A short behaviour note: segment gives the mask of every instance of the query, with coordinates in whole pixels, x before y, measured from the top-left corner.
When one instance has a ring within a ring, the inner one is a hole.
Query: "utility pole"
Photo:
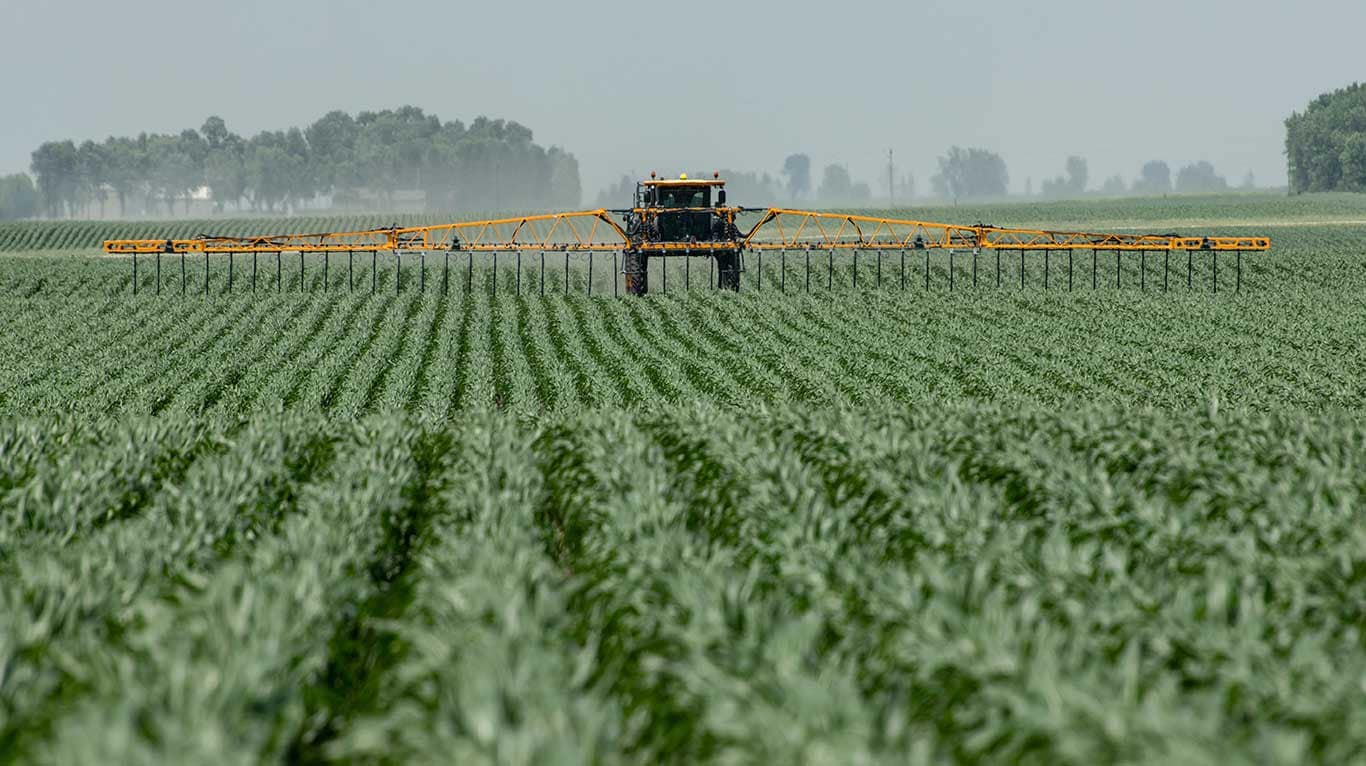
[[[893,150],[889,148],[888,153],[888,174],[889,196],[889,207],[894,209],[894,173]]]

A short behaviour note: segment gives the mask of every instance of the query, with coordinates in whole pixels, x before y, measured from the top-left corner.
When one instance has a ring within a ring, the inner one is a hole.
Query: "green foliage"
[[[1158,160],[1146,162],[1141,168],[1140,173],[1133,186],[1133,192],[1140,194],[1154,195],[1163,194],[1171,191],[1171,170],[1166,162]]]
[[[544,148],[533,143],[531,131],[515,122],[480,117],[468,126],[458,121],[445,123],[413,106],[397,109],[362,113],[355,117],[343,112],[331,112],[304,130],[264,131],[246,140],[230,131],[220,117],[210,117],[200,130],[187,129],[176,135],[142,134],[135,138],[109,138],[102,144],[86,141],[79,149],[70,141],[45,142],[33,153],[32,164],[48,217],[68,216],[97,202],[103,211],[108,189],[118,196],[121,215],[126,215],[129,198],[143,199],[148,214],[163,208],[172,214],[175,200],[183,200],[188,211],[191,191],[208,185],[217,210],[245,199],[253,210],[289,209],[322,193],[344,201],[358,201],[362,189],[390,204],[398,190],[422,190],[429,209],[536,208],[578,205],[581,190],[576,159],[557,147]]]
[[[7,672],[0,701],[4,740],[16,761],[223,762],[334,759],[584,762],[1021,761],[1054,763],[1349,762],[1366,744],[1358,699],[1366,661],[1359,634],[1366,540],[1359,532],[1365,431],[1352,415],[1261,415],[1208,406],[1191,412],[977,405],[851,412],[778,409],[753,414],[688,407],[562,416],[523,422],[488,414],[420,425],[392,415],[354,423],[268,415],[204,427],[182,417],[95,426],[61,419],[4,426],[6,507],[0,605]],[[144,490],[107,516],[103,477],[132,475]]]
[[[31,178],[27,175],[23,173],[0,177],[0,221],[28,218],[38,213],[39,197]]]
[[[1226,190],[1228,185],[1225,179],[1217,173],[1211,164],[1205,160],[1182,167],[1178,172],[1175,184],[1175,190],[1180,193],[1214,193]]]
[[[73,205],[79,182],[78,171],[77,150],[72,141],[46,142],[33,152],[31,167],[36,177],[37,185],[48,217],[57,217],[63,213],[63,205]]]
[[[1296,112],[1286,119],[1286,150],[1291,193],[1330,191],[1366,191],[1366,118],[1366,84],[1355,83],[1347,87],[1320,95],[1302,112]]]
[[[1066,161],[1066,175],[1044,180],[1042,187],[1043,196],[1055,198],[1078,197],[1085,194],[1088,180],[1088,165],[1084,158],[1077,156],[1069,156]]]
[[[788,198],[795,201],[805,199],[811,190],[811,164],[810,157],[803,153],[791,154],[785,158],[782,173],[787,179]]]
[[[955,146],[950,148],[947,154],[938,159],[939,171],[931,180],[931,186],[937,195],[952,199],[955,203],[962,198],[1000,197],[1005,195],[1008,187],[1008,174],[1005,162],[1000,155],[985,149],[977,148],[964,149]]]
[[[596,206],[602,208],[622,208],[634,205],[637,184],[641,179],[628,175],[622,175],[617,182],[603,189],[596,198]]]
[[[1231,195],[959,208],[959,215],[1020,223],[1121,221],[1164,229],[1256,233],[1275,220],[1273,253],[1245,257],[1244,293],[1211,295],[1212,259],[1196,255],[1192,290],[1180,260],[1164,293],[1162,256],[1150,254],[1142,292],[1138,257],[1099,261],[1101,289],[1089,289],[1089,257],[1077,257],[1078,290],[1066,291],[1066,255],[1027,260],[1027,288],[970,287],[967,253],[949,292],[946,254],[934,253],[929,291],[914,260],[903,292],[898,255],[866,256],[836,260],[834,290],[800,294],[801,255],[789,253],[784,295],[779,256],[750,257],[739,295],[707,290],[705,261],[671,267],[668,295],[613,300],[607,262],[597,261],[591,298],[586,258],[550,256],[544,297],[536,258],[501,258],[494,295],[491,258],[479,255],[468,292],[460,256],[443,291],[444,256],[412,257],[380,259],[372,295],[368,257],[356,258],[353,293],[345,255],[300,260],[263,258],[256,293],[250,292],[251,257],[239,256],[231,293],[223,260],[212,260],[206,296],[201,260],[188,260],[188,296],[179,296],[179,258],[163,258],[159,296],[152,258],[141,258],[135,298],[129,260],[44,251],[0,258],[0,763],[1350,763],[1366,749],[1363,711],[1366,463],[1366,316],[1360,311],[1362,196]],[[11,244],[57,242],[74,223],[0,228]],[[1018,259],[1006,257],[1006,283],[1018,285]],[[289,222],[332,229],[337,218]]]
[[[848,204],[855,205],[867,203],[871,196],[871,191],[868,185],[862,182],[853,182],[846,168],[837,164],[829,164],[824,170],[821,184],[817,191],[817,197],[823,204]]]
[[[1344,190],[1355,192],[1366,192],[1366,131],[1349,135],[1345,140],[1341,154],[1342,174],[1342,186]]]

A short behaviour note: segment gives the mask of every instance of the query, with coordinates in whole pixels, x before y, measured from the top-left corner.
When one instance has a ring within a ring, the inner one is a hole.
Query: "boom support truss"
[[[180,253],[239,253],[385,251],[511,251],[522,250],[605,251],[621,249],[627,240],[626,234],[607,210],[594,210],[412,227],[392,227],[359,231],[271,236],[231,237],[202,236],[191,239],[169,240],[109,240],[104,243],[104,251],[109,254]]]
[[[828,250],[983,249],[1026,250],[1186,251],[1196,250],[1265,251],[1271,247],[1268,237],[1225,237],[1081,232],[955,224],[776,208],[757,211],[761,216],[747,234],[732,240],[676,242],[633,241],[610,211],[602,209],[412,227],[394,227],[348,232],[240,237],[202,236],[191,239],[106,240],[103,247],[108,254],[194,253],[236,253],[390,251],[420,252],[447,251],[505,252],[528,251],[604,252],[629,249],[656,254],[705,254],[710,251],[811,249]]]
[[[1265,237],[1194,237],[1174,235],[1096,233],[999,227],[982,224],[967,226],[931,222],[775,208],[769,208],[742,243],[746,249],[851,249],[874,250],[931,249],[1074,250],[1166,251],[1201,250],[1260,251],[1270,249],[1270,239]]]

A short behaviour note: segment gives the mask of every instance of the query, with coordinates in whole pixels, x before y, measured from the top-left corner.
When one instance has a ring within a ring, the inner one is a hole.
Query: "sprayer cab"
[[[738,289],[740,262],[739,253],[742,237],[735,223],[738,208],[726,207],[725,181],[716,173],[709,179],[689,179],[685,174],[676,179],[660,179],[652,173],[650,180],[638,181],[633,208],[623,212],[624,229],[633,246],[627,249],[624,269],[627,293],[643,295],[646,290],[649,257],[703,255],[716,259],[717,285],[727,289]]]
[[[685,177],[678,179],[653,179],[637,183],[635,207],[657,209],[684,209],[688,208],[703,209],[726,206],[725,181],[718,178],[702,180],[692,180]]]
[[[734,223],[736,209],[726,207],[725,181],[716,174],[710,179],[693,180],[684,175],[676,179],[661,179],[654,177],[637,183],[634,208],[624,212],[625,227],[629,235],[644,244],[676,244],[729,242],[740,238]]]

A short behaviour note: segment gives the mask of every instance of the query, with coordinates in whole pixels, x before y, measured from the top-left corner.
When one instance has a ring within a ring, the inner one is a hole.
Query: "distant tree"
[[[168,215],[174,215],[174,189],[176,183],[174,165],[176,161],[174,142],[169,137],[158,134],[146,134],[139,137],[143,150],[141,157],[147,210],[152,211],[157,205],[165,204],[170,211]]]
[[[913,174],[905,173],[896,184],[894,196],[896,204],[902,206],[908,205],[915,199],[916,191],[916,182]]]
[[[175,180],[178,188],[184,193],[185,214],[189,215],[189,208],[193,193],[205,185],[204,166],[209,150],[209,145],[200,133],[193,129],[185,129],[177,138],[177,150],[185,159]]]
[[[110,137],[103,143],[106,166],[106,179],[114,190],[119,202],[119,216],[126,216],[126,203],[129,196],[142,190],[145,185],[145,179],[143,150],[139,143],[127,138],[118,138]]]
[[[963,149],[956,146],[950,148],[947,154],[938,158],[939,172],[931,180],[931,186],[939,196],[950,198],[956,203],[962,198],[1005,196],[1008,186],[1008,174],[1005,161],[997,154],[986,149],[976,148]]]
[[[310,160],[309,147],[301,130],[296,127],[287,130],[284,135],[283,147],[290,160],[287,184],[287,199],[294,204],[314,196],[318,187],[312,173],[313,166]],[[421,177],[414,178],[413,188],[422,188]],[[417,162],[421,163],[420,150]]]
[[[784,159],[783,174],[787,179],[788,195],[790,199],[795,200],[805,199],[811,189],[811,163],[809,155],[799,153],[790,155]]]
[[[1123,196],[1129,188],[1121,175],[1114,175],[1106,179],[1099,191],[1100,194],[1106,196]]]
[[[13,220],[33,217],[39,210],[39,197],[37,189],[27,174],[19,173],[0,178],[0,220]]]
[[[330,192],[339,187],[356,186],[359,180],[354,163],[357,141],[361,129],[356,120],[346,112],[335,110],[325,115],[307,128],[305,134],[310,150],[310,159],[313,166],[312,171],[321,191]]]
[[[1196,163],[1185,165],[1177,174],[1175,190],[1180,193],[1206,193],[1222,191],[1227,189],[1228,185],[1225,179],[1217,174],[1212,165],[1206,161],[1201,161]]]
[[[174,202],[179,197],[184,197],[187,214],[191,191],[202,184],[203,157],[207,152],[207,146],[196,131],[188,130],[180,135],[149,135],[146,139],[146,158],[148,169],[148,179],[149,196],[159,199],[165,204],[169,215],[174,215]]]
[[[1053,179],[1046,179],[1042,186],[1043,195],[1047,197],[1078,197],[1085,193],[1088,181],[1088,163],[1084,158],[1077,156],[1069,156],[1065,163],[1065,176],[1059,176]]]
[[[103,146],[88,140],[81,144],[77,151],[77,172],[80,195],[83,200],[96,200],[99,205],[100,217],[103,217],[107,197],[106,186],[108,179],[108,162]]]
[[[37,188],[48,217],[55,218],[70,210],[75,198],[78,182],[78,152],[74,142],[68,140],[43,143],[31,155],[31,167],[37,179]]]
[[[210,151],[205,161],[204,179],[213,197],[215,211],[222,212],[224,203],[231,201],[235,206],[246,192],[246,173],[244,161],[245,146],[239,137],[232,135]]]
[[[1255,176],[1252,171],[1249,171],[1244,177],[1239,188],[1243,190],[1254,190],[1256,187],[1256,181]]]
[[[216,211],[229,201],[248,200],[253,209],[289,210],[321,193],[360,203],[363,189],[391,204],[398,190],[422,191],[428,209],[441,207],[486,210],[507,205],[519,209],[578,206],[582,191],[577,160],[563,148],[536,146],[531,130],[515,122],[479,116],[468,127],[459,121],[445,122],[413,106],[351,115],[336,110],[305,128],[261,132],[246,140],[230,131],[221,117],[209,116],[199,130],[188,129],[176,134],[141,134],[134,138],[110,138],[102,143],[47,142],[33,153],[33,169],[49,216],[69,213],[112,188],[118,197],[120,215],[125,215],[130,196],[174,212],[173,200],[184,199],[187,213],[194,193],[206,185],[213,195]]]
[[[728,204],[741,204],[754,207],[775,202],[783,190],[783,185],[770,174],[721,168],[716,170],[698,171],[689,175],[694,178],[709,178],[713,172],[717,172],[721,179],[725,181],[728,197]]]
[[[224,145],[232,136],[223,119],[216,116],[209,116],[199,130],[210,151],[218,149]]]
[[[822,181],[817,193],[818,199],[822,202],[840,202],[849,201],[853,192],[853,184],[846,168],[837,164],[830,164],[825,167],[823,172]]]
[[[249,145],[246,158],[245,171],[249,186],[251,203],[254,210],[263,209],[267,212],[274,212],[276,204],[283,204],[288,195],[288,182],[284,171],[288,162],[288,157],[280,147],[270,143],[257,141]]]
[[[1344,190],[1358,192],[1366,191],[1366,133],[1353,133],[1345,138],[1343,142],[1343,148],[1340,154],[1341,168],[1341,180],[1340,187]]]
[[[1070,192],[1077,195],[1085,193],[1088,181],[1088,164],[1084,158],[1077,156],[1070,156],[1066,159],[1065,168]]]
[[[1171,191],[1171,170],[1166,162],[1159,160],[1153,160],[1144,164],[1140,171],[1139,178],[1134,181],[1133,191],[1138,194],[1165,194]]]
[[[464,206],[500,210],[510,205],[540,207],[545,204],[545,186],[539,182],[537,168],[544,165],[543,152],[533,145],[531,130],[514,121],[478,117],[469,126],[461,142],[458,154],[458,165],[462,180],[457,193]]]
[[[571,154],[556,146],[551,146],[546,152],[546,160],[550,165],[550,180],[545,201],[547,207],[578,207],[582,198],[582,190],[577,159]]]
[[[620,208],[634,204],[634,195],[638,179],[629,174],[623,174],[618,181],[599,192],[596,202],[598,207],[607,208]]]
[[[244,164],[244,168],[253,208],[274,212],[277,205],[288,211],[297,184],[297,177],[303,173],[306,160],[292,153],[289,149],[290,141],[284,131],[266,131],[255,136],[248,142]]]
[[[1293,113],[1286,121],[1286,150],[1290,191],[1294,193],[1341,190],[1366,191],[1366,161],[1363,157],[1362,141],[1366,141],[1366,83],[1353,85],[1320,95],[1302,112]]]

